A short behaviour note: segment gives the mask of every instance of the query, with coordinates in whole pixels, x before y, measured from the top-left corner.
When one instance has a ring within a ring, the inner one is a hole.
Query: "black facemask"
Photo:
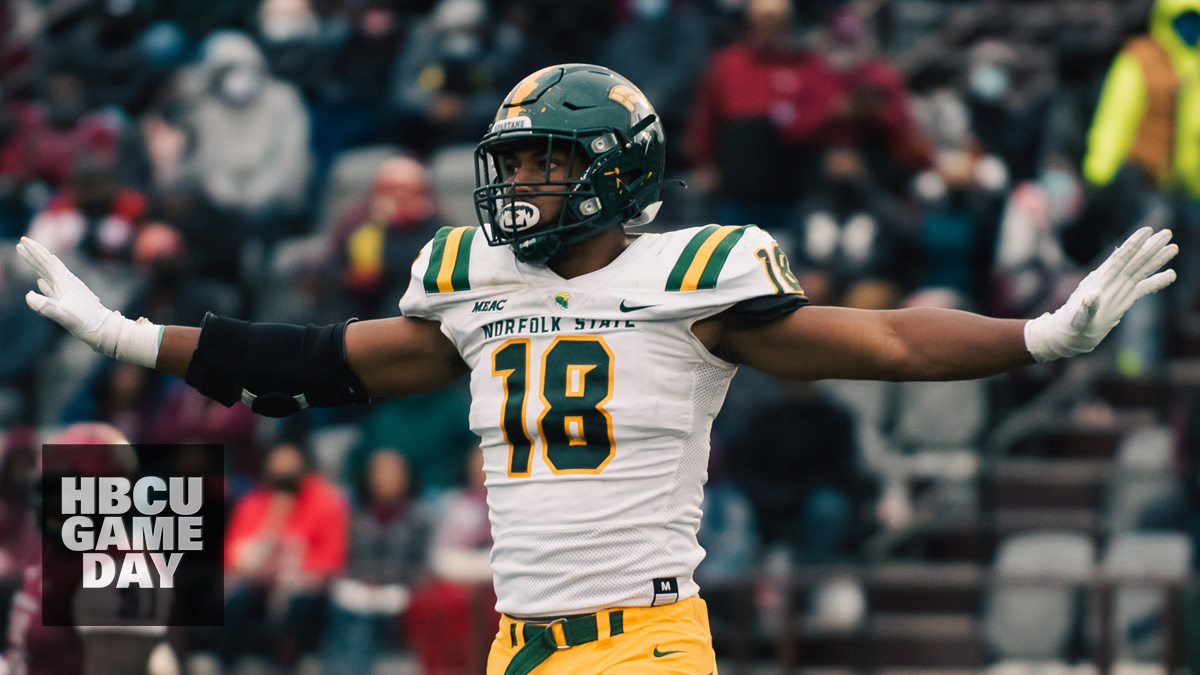
[[[266,479],[266,483],[272,490],[285,493],[292,494],[298,493],[304,475],[300,473],[280,473],[269,475]]]
[[[85,105],[80,101],[54,101],[47,105],[47,119],[55,129],[69,129],[75,126],[85,111]]]
[[[865,189],[859,180],[835,179],[829,183],[829,196],[835,210],[840,213],[845,214],[865,207]]]

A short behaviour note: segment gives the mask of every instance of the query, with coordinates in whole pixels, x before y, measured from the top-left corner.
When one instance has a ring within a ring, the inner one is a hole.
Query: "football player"
[[[29,239],[19,243],[20,255],[38,271],[40,292],[29,293],[28,304],[104,354],[173,373],[227,406],[240,401],[266,415],[430,391],[470,374],[472,429],[482,437],[494,545],[491,558],[501,622],[488,665],[488,675],[583,673],[710,673],[716,670],[705,608],[692,574],[704,554],[696,539],[712,422],[739,363],[787,379],[949,380],[979,377],[1093,350],[1137,298],[1171,284],[1174,271],[1156,272],[1178,252],[1169,231],[1138,230],[1084,281],[1061,309],[1030,321],[997,319],[934,307],[881,312],[809,305],[777,242],[759,228],[715,225],[632,237],[624,227],[651,221],[663,186],[663,128],[646,97],[629,81],[602,66],[571,64],[542,69],[525,78],[508,94],[476,152],[478,227],[443,228],[420,252],[398,317],[321,327],[250,323],[208,314],[201,327],[158,326],[108,310],[61,262]]]

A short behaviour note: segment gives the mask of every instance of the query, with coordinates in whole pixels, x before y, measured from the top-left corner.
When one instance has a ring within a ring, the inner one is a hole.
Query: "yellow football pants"
[[[630,607],[605,610],[597,614],[598,640],[557,651],[532,671],[532,675],[637,675],[646,673],[678,675],[716,675],[716,667],[706,604],[697,596],[671,604],[655,607]],[[488,660],[487,675],[502,675],[512,658],[525,643],[525,624],[503,614],[499,631],[493,643]]]

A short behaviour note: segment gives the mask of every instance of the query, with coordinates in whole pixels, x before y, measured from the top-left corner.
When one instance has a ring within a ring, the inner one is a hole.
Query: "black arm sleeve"
[[[228,407],[241,400],[257,413],[273,417],[283,417],[308,407],[327,407],[371,401],[368,391],[346,361],[344,338],[346,327],[353,319],[338,324],[325,326],[255,323],[222,317],[209,312],[202,322],[199,342],[186,374],[186,382],[204,394]]]

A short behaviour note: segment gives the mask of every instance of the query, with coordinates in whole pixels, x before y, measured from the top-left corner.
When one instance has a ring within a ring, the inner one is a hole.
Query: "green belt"
[[[525,643],[513,657],[503,675],[526,675],[534,670],[555,652],[561,650],[595,641],[599,638],[597,615],[592,614],[575,618],[555,620],[545,624],[527,623],[523,624],[522,633]],[[610,635],[615,636],[624,632],[623,619],[623,611],[617,610],[608,613]],[[558,644],[552,630],[555,625],[561,626],[565,644]],[[511,623],[510,628],[510,638],[512,646],[517,646],[517,623]]]

